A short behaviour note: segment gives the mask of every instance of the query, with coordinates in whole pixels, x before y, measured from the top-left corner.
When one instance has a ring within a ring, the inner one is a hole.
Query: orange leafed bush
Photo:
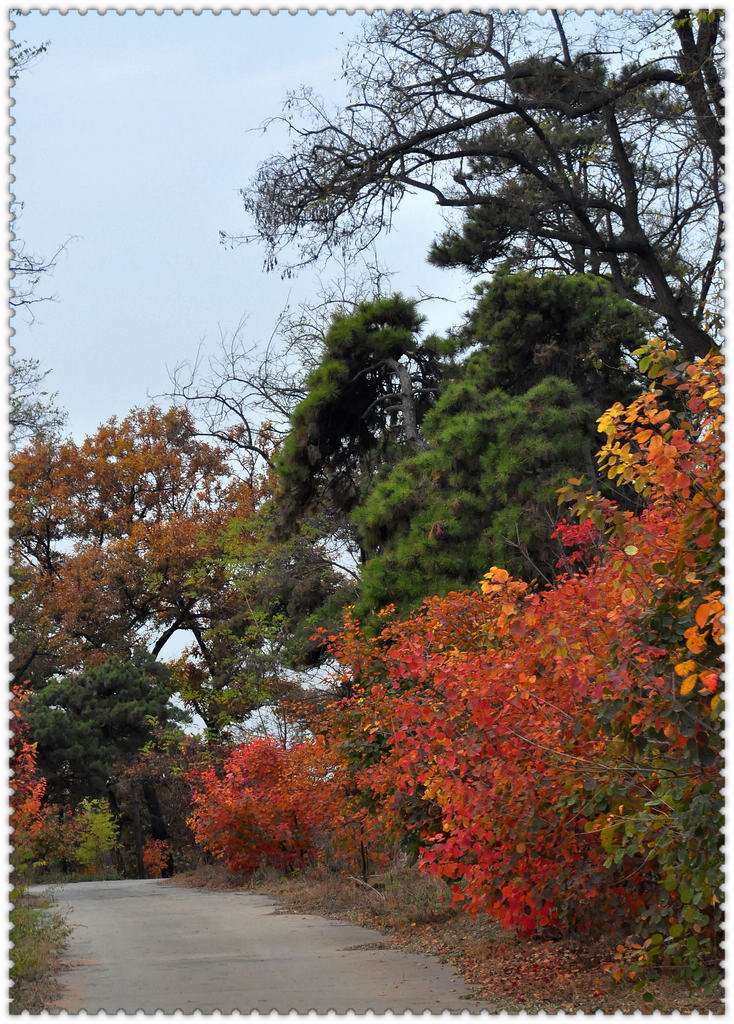
[[[547,588],[540,591],[496,568],[488,573],[479,592],[429,599],[408,622],[390,624],[372,641],[351,621],[331,646],[356,694],[336,712],[362,734],[361,751],[353,736],[348,745],[357,785],[387,823],[399,820],[417,836],[423,866],[454,884],[455,900],[528,934],[547,925],[577,928],[617,920],[640,931],[642,959],[678,955],[694,975],[715,958],[721,861],[719,848],[721,755],[719,677],[722,614],[720,571],[721,431],[720,360],[715,354],[692,365],[677,365],[675,355],[655,341],[642,356],[652,384],[630,407],[614,406],[599,422],[608,439],[600,460],[610,477],[634,488],[647,502],[641,514],[620,511],[613,503],[577,490],[573,493],[583,530],[569,532],[569,542],[594,542],[595,555]]]
[[[189,821],[198,843],[224,862],[232,873],[252,874],[261,863],[287,870],[302,866],[316,856],[319,844],[339,814],[337,794],[324,759],[324,744],[318,740],[308,741],[286,748],[273,739],[264,738],[236,747],[224,762],[222,774],[213,769],[189,773],[193,789],[193,813]]]
[[[43,803],[47,785],[46,779],[39,775],[37,765],[36,744],[29,741],[27,724],[23,718],[23,711],[28,698],[28,692],[17,686],[13,688],[11,707],[13,717],[11,725],[11,765],[13,773],[10,783],[12,793],[10,821],[13,831],[12,842],[14,850],[13,860],[17,868],[33,862],[36,841],[46,826],[50,811]]]
[[[145,844],[143,850],[143,862],[146,878],[161,878],[170,858],[170,849],[169,845],[166,841],[150,839]]]

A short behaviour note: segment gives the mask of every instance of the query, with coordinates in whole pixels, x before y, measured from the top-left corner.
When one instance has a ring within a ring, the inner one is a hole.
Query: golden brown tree
[[[235,479],[223,450],[197,438],[190,413],[177,407],[165,412],[155,407],[134,410],[121,421],[113,418],[81,443],[39,438],[17,454],[13,474],[13,676],[39,682],[53,674],[73,672],[114,655],[125,658],[142,645],[157,659],[175,635],[185,633],[190,641],[189,661],[198,671],[199,685],[188,694],[191,706],[213,727],[217,697],[227,693],[231,712],[244,716],[254,704],[241,689],[233,646],[242,604],[237,578],[242,570],[224,557],[235,531],[244,536],[268,487]],[[233,622],[229,643],[222,643],[222,623]]]

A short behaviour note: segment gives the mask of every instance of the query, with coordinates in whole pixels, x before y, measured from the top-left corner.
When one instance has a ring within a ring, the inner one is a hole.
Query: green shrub
[[[119,828],[107,802],[102,800],[84,799],[79,808],[81,814],[80,841],[75,851],[75,856],[79,866],[90,872],[100,871],[111,864],[110,855],[118,846]]]

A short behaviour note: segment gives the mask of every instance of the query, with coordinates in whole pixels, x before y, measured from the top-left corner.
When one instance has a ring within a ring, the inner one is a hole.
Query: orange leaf
[[[692,627],[684,632],[686,639],[686,644],[689,651],[694,654],[700,654],[706,649],[706,637],[697,631],[696,627]]]
[[[711,616],[723,610],[723,607],[718,600],[710,600],[701,604],[696,611],[695,616],[696,623],[700,628],[704,627]]]
[[[701,673],[700,680],[706,691],[710,693],[715,693],[718,688],[719,682],[718,674],[714,672]]]

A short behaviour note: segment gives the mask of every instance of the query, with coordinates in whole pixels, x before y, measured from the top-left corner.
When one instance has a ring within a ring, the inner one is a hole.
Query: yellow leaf
[[[686,695],[691,692],[699,678],[698,674],[692,674],[684,679],[679,690],[681,695]]]
[[[675,673],[682,677],[690,674],[695,669],[696,665],[695,661],[689,660],[676,664]]]

